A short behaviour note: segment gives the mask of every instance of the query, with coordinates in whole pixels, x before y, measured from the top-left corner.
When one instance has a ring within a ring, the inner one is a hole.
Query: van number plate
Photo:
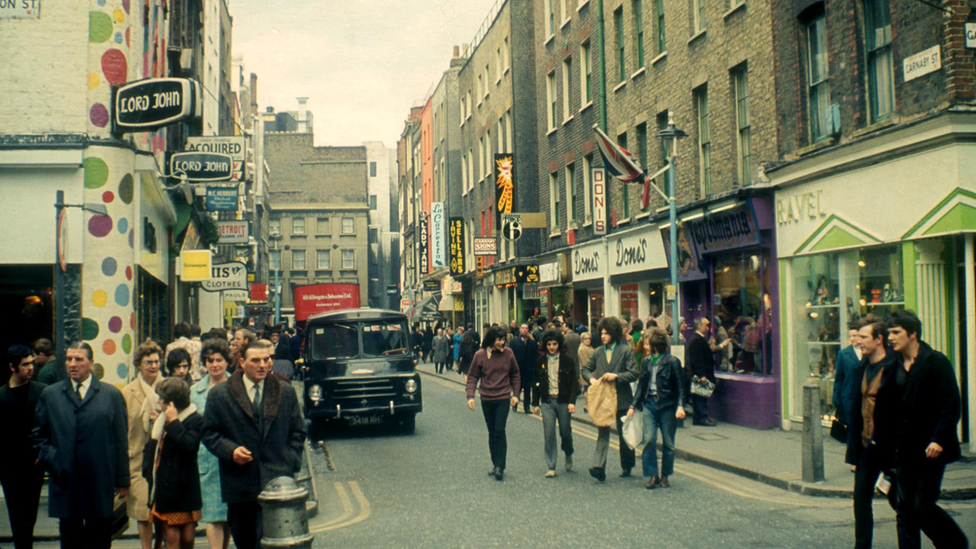
[[[349,425],[353,426],[372,425],[378,425],[383,423],[384,417],[380,415],[375,415],[371,416],[355,416],[349,418]]]

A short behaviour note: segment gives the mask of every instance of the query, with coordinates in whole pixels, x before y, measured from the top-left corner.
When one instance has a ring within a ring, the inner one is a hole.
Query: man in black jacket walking
[[[522,324],[519,328],[519,334],[511,339],[509,346],[513,352],[519,367],[523,394],[522,402],[525,413],[530,413],[530,405],[532,401],[534,371],[540,355],[538,342],[530,336],[528,324]]]
[[[920,531],[925,533],[937,548],[968,548],[966,536],[952,518],[937,504],[946,465],[959,459],[961,452],[956,430],[960,417],[960,395],[953,368],[947,357],[920,339],[922,324],[912,311],[895,311],[888,322],[889,340],[896,355],[896,364],[882,382],[876,410],[877,423],[875,438],[882,451],[894,457],[897,527],[900,549],[920,548]]]
[[[270,374],[272,364],[270,344],[257,340],[246,344],[241,350],[241,366],[226,383],[215,386],[208,395],[204,423],[204,445],[219,459],[222,498],[228,505],[228,520],[235,545],[242,549],[256,549],[262,536],[262,513],[257,497],[269,481],[280,476],[293,476],[300,468],[305,437],[304,423],[294,389]]]
[[[702,381],[707,380],[715,383],[714,366],[714,359],[711,348],[705,337],[709,330],[709,320],[703,316],[693,320],[694,332],[688,344],[687,351],[687,364],[693,378]],[[691,395],[693,410],[693,425],[712,426],[716,425],[716,421],[708,416],[708,398],[696,395]]]

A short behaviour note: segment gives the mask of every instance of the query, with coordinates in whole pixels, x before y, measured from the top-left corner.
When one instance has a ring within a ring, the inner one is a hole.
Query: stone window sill
[[[650,63],[653,67],[659,63],[665,59],[666,59],[667,55],[667,51],[664,51],[654,58]]]
[[[694,42],[700,38],[704,37],[707,33],[707,29],[702,29],[688,39],[687,43],[689,46]]]
[[[631,75],[630,79],[633,80],[640,76],[645,74],[646,72],[646,68],[642,66],[636,71]]]
[[[796,152],[797,156],[804,156],[829,147],[836,144],[836,138],[832,137],[827,138],[819,141],[808,146],[797,149]]]
[[[739,4],[733,7],[724,14],[723,15],[723,19],[727,22],[729,17],[735,13],[741,10],[745,10],[747,3],[744,1]]]
[[[895,121],[891,118],[887,118],[859,130],[854,131],[852,135],[853,138],[858,138],[863,136],[895,125]]]
[[[614,87],[612,91],[615,93],[622,89],[626,86],[627,82],[628,81],[623,81],[618,84],[618,85]]]

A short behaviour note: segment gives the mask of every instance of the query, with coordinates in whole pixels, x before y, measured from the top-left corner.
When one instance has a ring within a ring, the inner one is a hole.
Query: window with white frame
[[[276,271],[280,270],[281,266],[280,257],[281,259],[281,250],[270,250],[270,268],[272,271]]]
[[[644,34],[643,11],[643,0],[633,0],[633,6],[636,38],[635,43],[636,64],[638,69],[645,66],[644,51]]]
[[[281,235],[281,219],[269,219],[269,234],[276,235]]]
[[[692,0],[692,7],[693,29],[694,33],[696,34],[703,31],[707,28],[706,17],[706,0]]]
[[[341,252],[341,268],[344,270],[352,270],[356,268],[355,250],[343,249]]]
[[[618,82],[625,82],[627,77],[626,71],[625,52],[624,27],[623,7],[621,6],[613,12],[615,37],[615,43],[617,56],[618,74]]]
[[[656,12],[657,10],[656,18],[658,55],[667,51],[666,42],[665,15],[664,0],[656,0]]]
[[[580,45],[580,62],[581,84],[581,104],[585,106],[592,101],[592,90],[591,83],[592,63],[590,55],[590,43],[587,41]]]
[[[497,129],[496,133],[497,139],[496,149],[498,153],[503,153],[507,152],[504,141],[505,137],[505,112],[499,119],[496,127]]]
[[[483,181],[487,163],[487,160],[485,154],[484,137],[481,137],[478,144],[479,160],[478,166],[481,171],[480,172],[479,182]]]
[[[354,222],[354,218],[343,217],[342,220],[342,234],[354,234],[355,232]]]
[[[305,235],[305,219],[302,217],[292,217],[292,234],[297,235]]]
[[[502,76],[503,65],[502,58],[502,47],[500,46],[496,50],[496,72],[495,70],[496,78],[496,83],[500,84]]]
[[[547,103],[548,107],[547,112],[547,127],[550,132],[556,128],[557,110],[556,88],[555,77],[554,71],[547,75],[546,83]]]
[[[585,155],[583,158],[583,166],[582,180],[584,192],[584,223],[588,224],[592,222],[593,197],[592,180],[592,155]]]
[[[470,119],[473,111],[471,93],[469,89],[465,95],[466,100],[465,103],[465,113],[466,111],[465,118]]]
[[[572,65],[571,57],[567,57],[563,62],[562,67],[562,72],[563,113],[563,119],[564,123],[569,120],[572,115],[570,104]]]
[[[482,99],[486,93],[486,88],[483,75],[479,74],[478,77],[478,93],[479,97],[477,105],[480,107],[483,101]]]
[[[306,270],[306,250],[292,249],[292,264],[291,266],[292,270]]]
[[[560,18],[561,24],[565,24],[570,18],[570,14],[567,8],[567,0],[559,0],[560,2],[561,17]]]
[[[506,144],[505,149],[507,153],[513,151],[513,136],[511,108],[505,113]]]
[[[558,172],[553,172],[549,174],[550,213],[550,232],[554,233],[558,232],[559,226],[560,203],[559,199],[558,176]]]
[[[316,259],[316,270],[331,270],[331,251],[326,249],[327,250],[317,250]]]
[[[503,55],[504,71],[507,72],[510,68],[510,57],[511,55],[509,43],[509,38],[506,36],[503,41]]]
[[[828,124],[828,115],[830,111],[830,92],[826,35],[826,17],[821,15],[808,23],[806,27],[808,51],[807,61],[809,117],[811,138],[812,142],[827,138],[833,133],[833,124]]]
[[[565,182],[566,206],[567,228],[572,227],[576,220],[577,195],[576,191],[575,164],[571,163],[565,167]]]
[[[466,96],[462,95],[459,102],[460,126],[463,126],[467,118],[466,113],[467,109]]]
[[[702,197],[708,197],[711,193],[711,175],[710,136],[707,86],[702,86],[693,92],[696,106],[698,122],[698,138],[700,169],[700,192]]]
[[[553,36],[555,31],[556,25],[556,18],[554,2],[557,0],[546,0],[548,7],[548,11],[547,40]]]
[[[737,134],[738,170],[738,177],[740,185],[745,186],[752,185],[751,127],[748,105],[749,94],[748,77],[748,64],[743,64],[732,70],[734,92],[735,96],[735,110]]]
[[[467,163],[468,176],[467,174],[468,179],[469,191],[473,190],[474,186],[474,160],[473,149],[469,149],[468,154],[468,165]]]
[[[486,100],[490,92],[490,82],[489,77],[490,73],[489,68],[489,64],[486,63],[484,67],[484,77],[485,85],[484,96]]]

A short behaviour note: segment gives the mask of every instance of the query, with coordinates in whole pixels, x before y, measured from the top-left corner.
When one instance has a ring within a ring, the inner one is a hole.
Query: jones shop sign
[[[113,103],[115,131],[121,132],[148,131],[194,117],[200,88],[194,80],[173,78],[155,78],[142,80],[123,85],[116,90]]]

